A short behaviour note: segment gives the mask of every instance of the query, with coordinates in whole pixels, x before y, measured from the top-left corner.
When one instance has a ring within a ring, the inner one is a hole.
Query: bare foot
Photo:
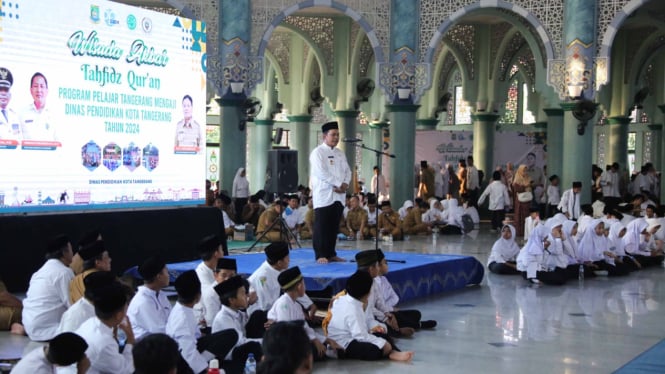
[[[11,326],[10,334],[21,335],[26,335],[25,330],[22,324],[18,323],[13,323]]]
[[[405,337],[409,337],[413,335],[415,332],[416,331],[412,328],[408,327],[403,327],[398,329],[401,335]]]
[[[406,362],[411,361],[414,355],[414,352],[410,351],[403,352],[393,351],[388,355],[391,360],[398,361]]]
[[[327,258],[323,257],[316,259],[317,263],[322,264],[328,264],[329,262]]]
[[[334,256],[328,259],[331,262],[346,262],[347,260],[337,256]]]

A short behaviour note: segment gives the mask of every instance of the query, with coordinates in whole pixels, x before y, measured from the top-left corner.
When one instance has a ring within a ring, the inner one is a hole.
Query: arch
[[[607,58],[607,61],[610,61],[612,45],[617,34],[620,28],[627,18],[635,11],[643,5],[652,0],[632,0],[627,4],[617,13],[608,26],[602,38],[600,50],[599,54],[599,58]]]
[[[309,47],[313,54],[321,72],[325,72],[326,70],[324,64],[323,66],[324,57],[323,53],[318,46],[308,35],[304,34],[301,30],[294,26],[289,24],[280,24],[279,26],[283,28],[287,29],[305,41]],[[269,37],[266,42],[266,47],[267,49],[267,44],[270,39]]]
[[[458,10],[439,26],[432,38],[427,49],[424,61],[431,63],[437,44],[442,40],[443,36],[453,25],[472,12],[479,10],[496,8],[508,10],[525,19],[537,32],[544,46],[547,60],[554,59],[554,45],[541,22],[532,14],[527,10],[519,5],[506,2],[502,0],[497,0],[496,2],[484,1],[476,2]]]
[[[310,0],[301,2],[281,11],[270,23],[264,31],[257,52],[258,57],[262,57],[264,53],[271,35],[277,26],[279,26],[285,18],[301,10],[312,7],[326,7],[336,9],[349,17],[354,21],[358,23],[368,37],[373,49],[377,62],[385,62],[384,57],[383,50],[375,31],[371,25],[354,9],[346,5],[336,1],[328,0],[312,1]]]

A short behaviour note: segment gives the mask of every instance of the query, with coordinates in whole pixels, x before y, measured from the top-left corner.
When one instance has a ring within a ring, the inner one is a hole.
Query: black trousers
[[[457,226],[448,225],[443,227],[439,230],[439,234],[444,235],[459,235],[463,234],[461,228]]]
[[[633,255],[634,258],[641,264],[642,268],[652,266],[658,266],[663,262],[664,258],[664,256],[651,256]]]
[[[233,329],[226,329],[228,330],[223,330],[216,333],[203,336],[197,340],[197,350],[200,352],[207,351],[215,355],[215,357],[221,361],[223,361],[226,356],[233,348],[238,340],[238,333]],[[194,373],[193,371],[185,359],[180,355],[178,362],[178,373],[187,374]]]
[[[505,212],[504,208],[499,210],[491,210],[491,224],[492,229],[500,230],[502,228],[504,219],[505,219]]]
[[[246,223],[242,221],[242,212],[244,207],[247,203],[248,202],[248,198],[235,198],[235,199],[234,203],[236,216],[234,221],[238,223]]]
[[[488,267],[491,272],[496,274],[507,275],[511,275],[520,274],[520,271],[503,263],[501,263],[491,262]],[[515,265],[515,262],[510,262],[514,265]]]
[[[614,266],[604,261],[597,261],[593,263],[601,270],[604,270],[608,272],[608,276],[622,276],[630,274],[630,267],[623,263],[615,263]]]
[[[344,352],[343,358],[350,359],[356,359],[368,361],[380,360],[380,359],[384,358],[382,349],[371,343],[365,342],[360,342],[354,339],[347,347]],[[386,334],[374,333],[373,335],[384,339],[391,344],[393,350],[398,351],[400,350],[395,346],[393,339]]]
[[[399,326],[402,327],[408,327],[416,329],[419,329],[422,316],[420,311],[416,310],[398,310],[392,312],[396,319]]]
[[[315,217],[313,231],[313,245],[316,259],[323,258],[328,259],[337,255],[335,248],[339,226],[344,207],[340,202],[336,201],[331,205],[324,207],[314,209]]]
[[[246,333],[247,338],[263,338],[265,331],[265,324],[267,321],[267,312],[260,310],[255,310],[251,315],[245,327]]]
[[[565,269],[556,267],[554,271],[537,271],[536,278],[540,281],[545,284],[552,285],[562,285],[566,283],[568,275]],[[527,273],[522,271],[522,274],[525,279],[527,278]]]

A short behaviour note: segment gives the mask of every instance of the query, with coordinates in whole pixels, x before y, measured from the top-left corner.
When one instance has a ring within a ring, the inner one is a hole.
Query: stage
[[[394,252],[385,252],[386,257],[389,261],[389,272],[386,276],[392,284],[402,302],[422,297],[435,295],[444,292],[460,289],[470,285],[478,284],[482,281],[484,273],[484,267],[475,257],[458,255],[428,254],[421,254]],[[314,261],[314,254],[311,248],[293,249],[290,254],[290,267],[299,266],[304,276],[307,291],[318,291],[329,290],[333,294],[342,290],[348,277],[356,270],[356,262],[350,262],[358,251],[354,250],[338,250],[338,255],[350,261],[342,263],[319,264]],[[262,252],[227,256],[237,260],[239,274],[248,276],[265,261],[265,256]],[[194,269],[201,261],[191,261],[168,264],[172,283],[182,272]],[[136,266],[127,271],[132,276],[138,277]]]

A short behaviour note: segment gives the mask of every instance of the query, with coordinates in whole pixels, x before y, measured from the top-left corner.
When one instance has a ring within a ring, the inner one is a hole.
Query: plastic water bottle
[[[253,353],[249,353],[245,366],[244,374],[255,374],[256,372],[256,361],[254,357]]]
[[[388,244],[391,245],[393,244],[393,238],[392,234],[389,234],[388,240]]]
[[[223,374],[223,370],[222,369],[220,373],[219,365],[219,361],[216,359],[212,359],[209,363],[208,374]]]
[[[584,268],[583,264],[580,264],[579,266],[578,275],[578,279],[579,281],[583,281],[584,279]]]

